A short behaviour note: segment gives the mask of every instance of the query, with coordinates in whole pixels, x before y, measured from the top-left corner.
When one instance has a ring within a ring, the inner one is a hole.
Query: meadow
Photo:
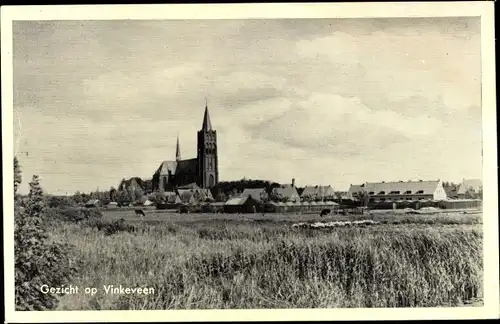
[[[379,212],[368,215],[332,215],[322,218],[317,215],[287,215],[271,214],[263,215],[181,214],[165,212],[147,211],[144,219],[136,217],[132,210],[103,211],[102,221],[53,222],[49,229],[52,239],[73,244],[72,255],[79,261],[81,269],[71,284],[75,286],[100,288],[95,296],[76,294],[62,296],[57,310],[167,309],[290,308],[380,307],[423,307],[460,306],[475,300],[481,300],[483,292],[482,236],[482,214],[456,212],[428,215],[397,214],[390,212]],[[381,224],[366,227],[328,228],[319,229],[293,228],[292,223],[305,222],[371,219]],[[154,295],[111,295],[103,293],[103,285],[121,285],[127,287],[154,287]]]

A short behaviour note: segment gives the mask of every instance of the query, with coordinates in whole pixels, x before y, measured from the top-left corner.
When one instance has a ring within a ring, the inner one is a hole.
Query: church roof
[[[177,162],[175,161],[163,161],[159,167],[160,175],[168,175],[170,171],[171,174],[175,174],[177,167]]]
[[[182,173],[196,173],[197,167],[197,160],[195,157],[194,159],[175,161],[163,161],[159,168],[159,172],[161,176],[170,174],[169,172],[174,175]]]
[[[208,110],[208,106],[206,104],[205,110],[203,122],[202,127],[202,131],[211,131],[212,129],[211,121],[210,118]]]
[[[198,159],[194,158],[192,159],[184,160],[180,160],[177,164],[176,173],[174,174],[186,173],[191,174],[196,173],[197,169],[197,160]]]

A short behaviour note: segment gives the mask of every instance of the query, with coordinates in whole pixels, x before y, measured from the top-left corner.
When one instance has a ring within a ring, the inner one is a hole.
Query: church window
[[[209,184],[208,182],[210,188],[214,186],[215,184],[215,179],[212,173],[211,175],[210,173],[209,178],[209,182],[208,180]]]
[[[166,190],[168,185],[168,181],[167,177],[163,177],[163,189]]]

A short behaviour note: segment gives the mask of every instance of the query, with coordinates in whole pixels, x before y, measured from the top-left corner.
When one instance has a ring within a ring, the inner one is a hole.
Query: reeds
[[[468,300],[482,296],[482,229],[476,225],[399,225],[381,224],[365,227],[339,227],[322,230],[292,227],[281,223],[223,222],[207,222],[136,224],[137,230],[107,234],[95,228],[86,228],[76,224],[67,224],[52,229],[54,236],[68,240],[78,247],[74,251],[84,264],[81,276],[74,279],[76,286],[96,287],[102,290],[96,295],[67,295],[62,298],[59,309],[176,309],[364,307],[425,307],[461,305]],[[105,295],[102,286],[109,284],[133,287],[154,287],[154,295]]]

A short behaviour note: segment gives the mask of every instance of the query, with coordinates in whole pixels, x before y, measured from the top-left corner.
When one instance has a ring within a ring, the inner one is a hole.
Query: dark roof
[[[208,106],[206,104],[205,110],[203,122],[202,127],[202,131],[211,131],[212,129],[211,121],[210,118],[208,110]]]
[[[198,164],[197,158],[193,158],[193,159],[184,160],[180,160],[177,164],[176,175],[179,174],[184,173],[191,174],[196,173]]]
[[[235,206],[242,205],[246,203],[248,201],[252,202],[253,201],[258,202],[258,200],[250,196],[244,196],[240,197],[237,197],[229,199],[225,204],[225,205],[232,206],[230,205]]]
[[[170,170],[170,174],[177,175],[183,173],[190,173],[188,174],[196,173],[197,167],[197,159],[195,158],[193,159],[183,160],[177,161],[163,161],[160,166],[158,170],[160,176],[168,175]]]

